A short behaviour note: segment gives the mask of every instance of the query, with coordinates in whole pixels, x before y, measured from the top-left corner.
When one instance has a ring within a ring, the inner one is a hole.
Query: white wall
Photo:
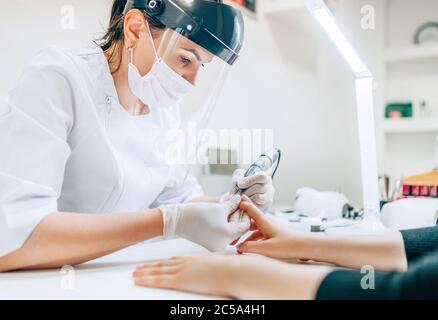
[[[283,150],[283,161],[276,180],[277,195],[276,204],[292,204],[294,189],[303,186],[310,186],[322,189],[335,189],[345,192],[357,204],[361,202],[361,197],[353,81],[349,71],[332,45],[325,41],[318,30],[304,11],[297,11],[298,16],[296,25],[288,25],[295,18],[287,13],[278,19],[247,19],[247,37],[241,59],[232,71],[211,122],[213,128],[261,128],[274,129],[276,146]],[[0,95],[4,94],[12,85],[23,65],[36,50],[49,44],[57,44],[73,47],[83,45],[105,27],[111,0],[88,1],[84,0],[69,0],[76,10],[77,29],[73,31],[60,29],[62,0],[17,0],[3,2],[0,14],[0,39],[3,44],[7,43],[7,50],[2,50],[2,73],[0,77]],[[356,2],[340,1],[346,11],[340,10],[339,15],[353,18],[344,20],[344,24],[356,32],[359,28],[360,4]],[[359,44],[371,66],[376,68],[373,61],[376,52],[374,47],[368,48],[375,40],[375,35],[359,33],[358,38],[353,39]],[[378,4],[379,0],[370,0],[365,2]]]
[[[111,0],[71,0],[67,1],[61,0],[17,0],[11,1],[1,0],[0,21],[0,34],[2,70],[0,77],[0,99],[13,86],[19,75],[20,70],[36,51],[49,45],[54,44],[70,47],[78,47],[86,44],[100,35],[107,23],[112,2]],[[66,30],[61,27],[62,17],[62,9],[66,6],[73,6],[75,15],[75,30]]]
[[[387,47],[402,47],[414,44],[413,43],[415,31],[421,24],[431,21],[438,21],[438,1],[434,0],[385,0],[387,3],[387,23],[388,27],[386,33],[386,39],[385,43]]]

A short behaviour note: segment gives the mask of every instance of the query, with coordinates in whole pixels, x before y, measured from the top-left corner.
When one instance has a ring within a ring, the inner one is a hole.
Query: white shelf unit
[[[412,62],[424,59],[438,59],[438,44],[422,44],[424,45],[408,46],[406,47],[392,48],[385,51],[384,58],[386,63],[394,63],[407,62],[411,61]]]
[[[438,119],[423,120],[405,119],[388,119],[383,122],[383,130],[386,134],[407,133],[437,133],[438,136]]]
[[[384,81],[384,100],[380,109],[376,115],[380,117],[381,167],[381,173],[387,174],[396,178],[402,175],[407,176],[430,170],[438,165],[437,161],[438,147],[438,118],[424,118],[419,116],[419,101],[431,101],[438,106],[438,90],[435,89],[438,82],[438,44],[429,43],[418,45],[414,44],[414,35],[417,28],[427,21],[436,20],[434,13],[438,8],[438,2],[434,0],[420,0],[416,1],[402,0],[385,0],[385,27],[386,43],[383,49]],[[398,103],[413,102],[413,117],[402,119],[384,119],[385,108],[388,103]]]

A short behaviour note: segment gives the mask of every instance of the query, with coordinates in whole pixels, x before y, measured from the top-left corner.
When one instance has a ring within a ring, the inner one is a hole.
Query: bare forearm
[[[309,246],[306,258],[317,261],[330,263],[341,266],[359,269],[366,265],[370,265],[379,270],[386,271],[405,271],[407,268],[407,263],[402,236],[397,232],[389,232],[385,234],[369,235],[315,235],[313,239],[308,242]]]
[[[53,268],[65,265],[73,265],[88,261],[111,253],[145,240],[162,235],[163,225],[161,212],[156,209],[148,212],[119,214],[98,214],[55,213],[46,217],[35,229],[22,248],[0,259],[0,272],[21,269],[30,269]]]
[[[230,273],[231,280],[227,281],[227,291],[229,296],[237,299],[250,300],[266,299],[295,300],[314,300],[323,279],[333,270],[329,267],[325,266],[301,265],[289,264],[269,259],[261,260],[261,259],[250,265],[245,263],[242,265],[237,261],[229,263]]]

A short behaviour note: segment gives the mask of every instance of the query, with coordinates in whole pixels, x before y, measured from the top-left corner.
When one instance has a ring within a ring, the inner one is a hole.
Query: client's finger
[[[250,241],[257,241],[264,238],[264,236],[262,232],[258,230],[257,230],[253,232],[246,240],[241,243],[244,243]]]
[[[242,201],[240,204],[239,208],[245,212],[250,218],[254,220],[259,229],[262,228],[266,227],[269,225],[269,221],[262,211],[261,211],[252,203],[246,201]]]
[[[149,276],[135,277],[134,280],[135,285],[140,286],[158,288],[175,289],[176,287],[176,276],[174,275],[160,275],[158,276]]]
[[[246,241],[241,244],[237,246],[238,251],[242,253],[248,253],[263,254],[267,251],[266,249],[268,240],[266,241]]]
[[[252,200],[245,194],[243,194],[241,198],[242,201],[245,202],[250,202],[251,204]]]
[[[256,223],[252,218],[251,220],[250,227],[250,231],[254,231],[259,229],[258,228]]]
[[[133,272],[133,277],[138,277],[155,275],[176,274],[181,268],[181,267],[177,265],[170,266],[156,267],[148,268],[150,267],[137,269]]]
[[[253,232],[252,233],[249,237],[248,237],[237,246],[236,249],[239,254],[243,253],[243,251],[239,249],[243,243],[251,241],[259,241],[266,238],[263,234],[263,233],[258,230],[257,230]]]
[[[182,259],[180,258],[171,258],[171,259],[159,261],[148,263],[146,263],[141,266],[136,268],[137,269],[152,268],[168,266],[181,264],[182,263]]]

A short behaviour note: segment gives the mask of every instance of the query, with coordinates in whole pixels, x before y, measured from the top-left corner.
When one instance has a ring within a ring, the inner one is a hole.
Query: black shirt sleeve
[[[438,299],[438,251],[418,260],[412,265],[406,273],[375,272],[374,277],[374,282],[370,281],[370,273],[362,273],[357,270],[341,270],[330,273],[323,281],[318,291],[316,299],[321,300],[341,300],[376,299]]]
[[[374,276],[368,271],[361,272],[357,270],[341,270],[330,273],[323,281],[318,291],[316,299],[322,300],[347,299],[438,299],[438,227],[402,231],[409,268],[406,273],[384,272],[375,272]]]
[[[433,227],[419,229],[405,230],[401,231],[404,242],[407,259],[409,264],[433,251],[438,250],[438,226]]]

